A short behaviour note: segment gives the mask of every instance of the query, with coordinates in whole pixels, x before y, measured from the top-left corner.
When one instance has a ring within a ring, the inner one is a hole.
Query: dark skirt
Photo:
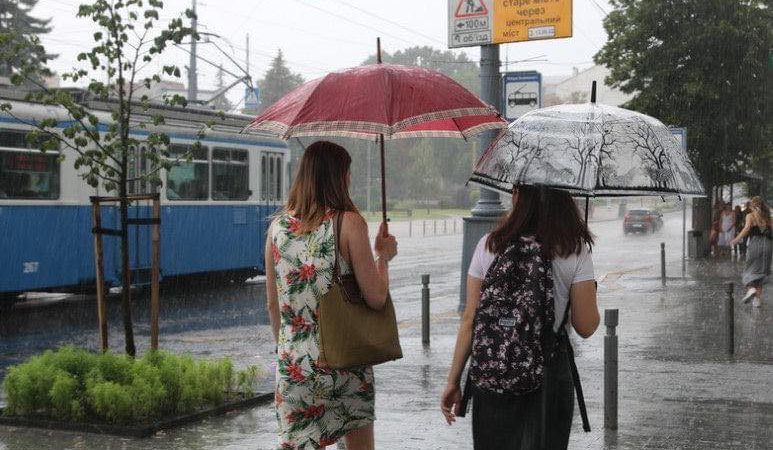
[[[543,392],[539,391],[522,396],[506,396],[485,392],[474,388],[472,402],[474,450],[536,450],[540,448]],[[574,394],[568,355],[563,345],[548,368],[548,375],[543,388],[547,389],[546,434],[546,450],[567,449],[572,419],[574,403]]]

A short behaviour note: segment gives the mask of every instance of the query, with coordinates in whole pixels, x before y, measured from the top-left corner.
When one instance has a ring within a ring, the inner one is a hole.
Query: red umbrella
[[[304,84],[287,94],[257,117],[244,131],[276,135],[284,139],[303,136],[337,136],[379,139],[381,147],[382,193],[383,218],[386,222],[386,208],[384,166],[384,139],[427,137],[452,137],[467,138],[483,131],[505,127],[506,123],[495,109],[481,101],[478,97],[452,79],[435,70],[380,63],[380,47],[378,57],[379,63],[335,72]]]

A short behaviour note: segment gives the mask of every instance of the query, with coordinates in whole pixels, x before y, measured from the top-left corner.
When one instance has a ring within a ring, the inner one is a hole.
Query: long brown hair
[[[522,185],[513,189],[517,199],[509,215],[502,220],[498,226],[490,235],[487,242],[487,249],[496,254],[503,252],[511,241],[520,236],[533,235],[542,244],[545,255],[550,258],[559,257],[567,257],[581,252],[584,245],[591,247],[594,242],[585,222],[581,219],[579,211],[571,196],[563,191],[541,187]]]
[[[317,141],[307,147],[302,157],[289,193],[285,211],[290,212],[301,221],[299,232],[304,233],[311,232],[320,226],[325,219],[326,214],[331,210],[338,211],[358,211],[350,197],[348,190],[348,180],[351,163],[351,158],[347,151],[341,146],[328,141]]]
[[[771,213],[769,206],[765,202],[760,196],[754,196],[750,201],[751,213],[752,211],[754,221],[754,225],[760,227],[766,227],[770,226]],[[764,226],[759,225],[764,222]]]

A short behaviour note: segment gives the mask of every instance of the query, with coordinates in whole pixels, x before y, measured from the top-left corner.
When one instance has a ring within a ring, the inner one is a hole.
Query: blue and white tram
[[[235,115],[221,117],[212,111],[165,108],[166,125],[158,128],[170,135],[172,155],[184,155],[198,141],[202,144],[190,161],[183,160],[170,170],[161,172],[161,278],[221,273],[234,279],[251,277],[264,271],[263,252],[268,219],[284,201],[289,179],[289,150],[282,140],[239,133],[250,117]],[[89,197],[101,193],[84,183],[74,166],[75,153],[64,148],[58,152],[43,153],[26,143],[27,126],[9,114],[0,113],[0,293],[6,300],[21,292],[41,290],[63,290],[94,285],[95,278],[91,207]],[[141,283],[148,279],[150,264],[150,227],[130,226],[130,258],[134,282]],[[20,101],[10,101],[13,115],[25,121],[55,117],[65,124],[68,118],[64,112],[52,107]],[[103,236],[105,279],[111,286],[120,284],[120,243],[117,237]],[[144,173],[147,165],[142,155],[146,148],[134,149],[130,176]],[[103,227],[118,228],[118,207],[106,206],[102,209]],[[151,205],[134,205],[130,210],[130,217],[149,217]],[[152,189],[147,183],[135,182],[129,186],[130,193],[148,193]],[[93,103],[88,105],[98,117],[108,115],[109,105]],[[197,131],[210,120],[217,124],[201,139],[197,139]],[[140,140],[149,131],[138,128],[131,133]]]

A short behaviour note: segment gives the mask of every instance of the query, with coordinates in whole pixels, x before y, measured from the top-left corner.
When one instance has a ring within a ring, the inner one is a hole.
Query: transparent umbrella
[[[488,148],[477,163],[470,181],[503,192],[510,193],[514,185],[538,185],[570,191],[575,195],[590,197],[597,196],[640,196],[655,195],[704,196],[704,189],[687,155],[668,127],[655,118],[622,108],[594,103],[596,95],[592,95],[592,102],[584,104],[569,104],[539,109],[526,114],[510,125]]]

